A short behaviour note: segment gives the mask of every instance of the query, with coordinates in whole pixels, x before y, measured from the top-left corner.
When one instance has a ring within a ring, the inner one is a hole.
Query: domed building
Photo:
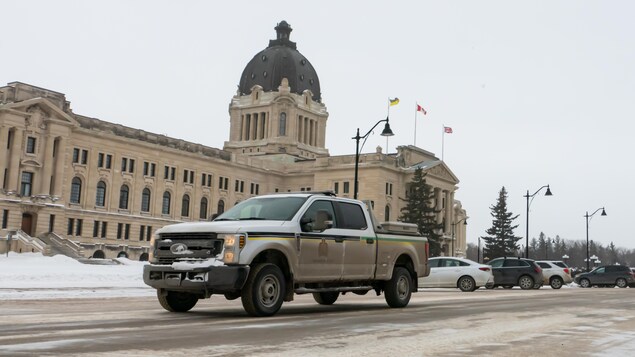
[[[275,26],[276,37],[247,63],[240,78],[238,89],[229,106],[230,127],[229,140],[219,149],[129,127],[74,113],[64,94],[20,82],[13,82],[0,88],[0,208],[1,219],[0,241],[11,233],[10,249],[17,252],[41,251],[47,254],[61,253],[75,257],[147,259],[150,237],[153,231],[167,224],[188,221],[205,220],[252,196],[276,192],[332,190],[340,196],[353,197],[356,154],[331,156],[325,146],[328,113],[321,97],[321,85],[315,68],[290,39],[292,28],[285,20]],[[466,255],[465,225],[456,223],[466,220],[466,212],[454,196],[459,181],[443,161],[430,152],[410,145],[398,146],[396,155],[383,153],[381,147],[372,153],[361,153],[359,157],[359,198],[370,202],[375,215],[380,221],[396,221],[403,207],[415,169],[420,168],[426,172],[427,183],[433,187],[437,222],[442,224],[443,254]],[[0,242],[0,254],[8,245]]]

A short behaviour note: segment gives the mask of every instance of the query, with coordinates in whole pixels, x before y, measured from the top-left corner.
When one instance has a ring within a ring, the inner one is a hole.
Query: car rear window
[[[555,265],[562,268],[568,268],[568,266],[563,262],[554,262]]]

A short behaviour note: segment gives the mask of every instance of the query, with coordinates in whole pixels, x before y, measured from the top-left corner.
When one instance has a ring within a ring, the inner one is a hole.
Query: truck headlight
[[[240,249],[244,247],[246,243],[246,234],[225,234],[218,237],[224,239],[223,252],[223,262],[227,264],[238,263]]]
[[[157,236],[155,235],[157,234],[153,232],[151,236],[150,244],[149,249],[149,262],[154,262],[156,245],[155,247]]]

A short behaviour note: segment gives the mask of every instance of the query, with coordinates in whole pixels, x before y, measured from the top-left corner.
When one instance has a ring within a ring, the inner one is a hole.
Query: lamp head
[[[388,120],[388,118],[386,118],[386,123],[384,128],[381,134],[379,135],[384,136],[394,136],[394,134],[390,127]]]
[[[552,191],[551,193],[550,188],[548,184],[547,186],[547,190],[545,194],[545,196],[552,196]]]
[[[469,224],[467,223],[467,219],[464,220],[464,225],[465,225]]]
[[[604,208],[602,208],[601,216],[606,216],[607,215]]]

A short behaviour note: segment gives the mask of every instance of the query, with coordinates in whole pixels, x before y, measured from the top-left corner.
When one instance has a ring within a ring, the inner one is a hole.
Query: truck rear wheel
[[[241,298],[244,309],[249,315],[258,317],[274,315],[280,308],[283,302],[285,289],[285,282],[283,274],[279,267],[273,264],[267,263],[257,265],[251,269],[249,276],[242,291]]]
[[[317,303],[321,304],[322,305],[331,305],[336,302],[338,298],[340,293],[338,292],[315,292],[317,293],[313,293],[313,297]]]
[[[196,304],[199,298],[194,294],[182,292],[168,291],[165,293],[157,289],[157,295],[160,305],[166,310],[172,312],[186,312],[193,308]]]
[[[407,306],[411,297],[412,291],[412,281],[408,270],[402,267],[395,267],[394,269],[392,278],[386,283],[385,290],[385,299],[389,306],[393,308],[399,308]]]

